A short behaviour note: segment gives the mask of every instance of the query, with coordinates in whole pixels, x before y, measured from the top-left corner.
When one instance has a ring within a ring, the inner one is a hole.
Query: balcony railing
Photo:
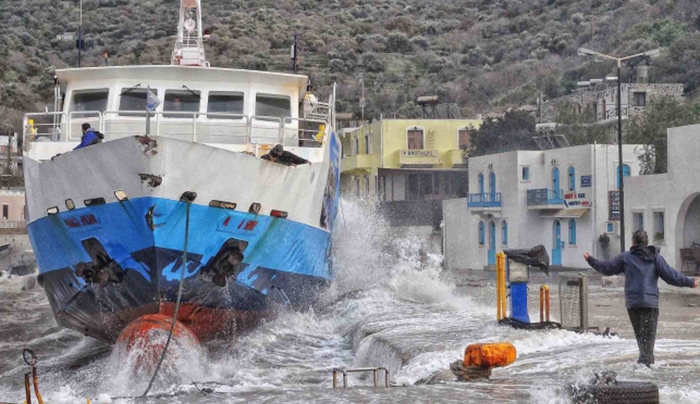
[[[501,193],[477,193],[473,194],[468,194],[468,208],[487,207],[501,207]]]
[[[562,189],[551,189],[544,188],[540,189],[532,189],[527,191],[527,205],[532,206],[555,205],[564,204],[564,193]]]

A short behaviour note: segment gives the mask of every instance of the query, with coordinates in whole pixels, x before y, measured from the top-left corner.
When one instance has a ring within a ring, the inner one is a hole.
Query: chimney
[[[636,67],[636,82],[639,83],[648,83],[649,81],[648,72],[649,74],[649,67],[645,65],[640,65]]]

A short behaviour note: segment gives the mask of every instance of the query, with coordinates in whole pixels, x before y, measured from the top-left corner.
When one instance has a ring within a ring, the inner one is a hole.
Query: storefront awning
[[[567,209],[553,210],[541,211],[539,215],[540,217],[563,218],[579,218],[587,212],[590,208],[577,208],[573,209]]]

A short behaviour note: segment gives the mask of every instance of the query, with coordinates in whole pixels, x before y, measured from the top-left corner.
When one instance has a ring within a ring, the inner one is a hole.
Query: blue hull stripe
[[[135,252],[154,247],[159,249],[182,250],[184,243],[185,215],[185,203],[161,198],[145,197],[121,202],[116,202],[64,212],[43,218],[29,224],[27,228],[37,259],[39,269],[42,274],[65,268],[74,268],[80,262],[90,262],[91,258],[83,248],[82,241],[92,237],[99,240],[109,255],[123,267],[135,270],[147,281],[151,281],[148,266],[132,258]],[[189,256],[186,277],[195,276],[201,267],[213,257],[227,239],[234,238],[248,242],[243,263],[247,266],[238,276],[237,282],[248,287],[255,287],[257,269],[262,268],[331,280],[332,276],[329,264],[330,235],[327,231],[285,219],[193,204],[191,210],[188,250]],[[180,278],[181,262],[177,260],[162,270],[160,277],[169,281]],[[267,290],[258,290],[264,294]]]

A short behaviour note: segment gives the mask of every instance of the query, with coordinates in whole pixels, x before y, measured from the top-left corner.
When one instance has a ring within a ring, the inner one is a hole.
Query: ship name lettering
[[[83,226],[84,225],[89,225],[96,224],[99,222],[93,214],[87,214],[89,215],[85,215],[81,216],[80,220]]]

